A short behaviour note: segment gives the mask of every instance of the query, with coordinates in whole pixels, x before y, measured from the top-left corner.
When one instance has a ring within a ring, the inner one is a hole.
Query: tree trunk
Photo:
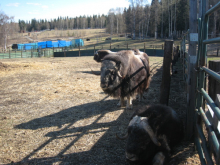
[[[163,0],[161,0],[161,5],[162,15],[161,28],[161,38],[163,38]]]
[[[151,13],[150,15],[151,12],[149,12],[149,15],[147,24],[146,37],[148,36],[149,25],[150,17]],[[149,9],[150,11],[150,8]]]
[[[133,38],[134,40],[136,36],[135,35],[135,26],[136,22],[135,24],[136,18],[135,17],[136,13],[135,15],[135,9],[133,7]]]

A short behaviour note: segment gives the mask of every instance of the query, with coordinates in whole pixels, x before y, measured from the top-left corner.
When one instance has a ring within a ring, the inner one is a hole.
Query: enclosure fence
[[[74,47],[72,46],[64,47],[56,48],[58,47],[50,48],[42,48],[44,49],[37,48],[39,49],[34,48],[34,47],[29,50],[21,49],[10,49],[6,52],[2,51],[0,51],[0,59],[15,58],[22,58],[51,57],[70,57],[89,56],[93,56],[97,50],[105,49],[110,50],[114,52],[122,50],[129,50],[134,48],[138,48],[141,51],[145,52],[150,56],[160,56],[162,57],[164,53],[164,46],[163,44],[159,45],[148,45],[148,50],[143,42],[141,46],[133,46],[135,45],[124,43],[126,44],[114,44],[110,42],[109,43],[104,45],[100,43],[96,45]]]
[[[220,37],[208,39],[208,30],[209,16],[220,8],[220,2],[219,2],[209,10],[205,12],[206,6],[206,0],[202,0],[202,5],[201,9],[203,14],[198,20],[198,45],[196,66],[195,70],[197,77],[195,89],[196,90],[195,107],[195,115],[194,119],[195,123],[194,131],[195,145],[199,155],[200,159],[202,165],[206,165],[220,164],[220,156],[219,133],[220,109],[219,110],[220,104],[220,95],[217,93],[215,93],[215,101],[213,100],[213,96],[210,96],[211,92],[207,93],[206,77],[209,76],[209,84],[211,79],[219,84],[220,82],[220,76],[217,72],[210,69],[210,64],[208,69],[207,66],[207,44],[220,43]],[[186,49],[186,39],[190,33],[186,33],[182,40],[181,47],[181,51],[183,59],[183,66],[185,69],[184,73],[187,75],[187,65],[188,61]],[[209,85],[208,91],[210,91],[210,89],[215,87]],[[203,128],[203,122],[205,127],[206,129]],[[216,63],[219,67],[220,63]],[[183,77],[186,79],[188,77]]]

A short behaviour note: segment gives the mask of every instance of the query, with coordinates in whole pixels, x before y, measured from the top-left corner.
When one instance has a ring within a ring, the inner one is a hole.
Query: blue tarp
[[[18,50],[23,50],[24,48],[24,44],[18,44]]]
[[[75,39],[75,46],[77,47],[81,46],[84,46],[84,41],[81,39]]]
[[[75,40],[71,40],[71,46],[75,47]]]
[[[71,46],[71,41],[66,41],[66,45],[67,47]]]
[[[65,47],[66,45],[66,41],[64,40],[58,40],[59,47]]]
[[[46,47],[49,48],[58,47],[59,46],[57,41],[46,41]]]
[[[18,49],[27,50],[42,48],[46,48],[61,47],[67,47],[71,46],[75,47],[84,46],[84,41],[81,39],[73,39],[75,40],[67,41],[63,40],[53,41],[44,41],[36,43],[32,43],[20,44],[16,44],[18,45]]]
[[[38,42],[38,48],[46,48],[46,41],[42,41],[44,42]]]
[[[46,47],[48,48],[52,48],[53,46],[52,41],[46,41]]]
[[[53,41],[52,44],[53,47],[59,47],[58,41]]]
[[[38,48],[38,44],[36,43],[26,43],[28,44],[24,44],[24,49],[26,50],[37,49]]]

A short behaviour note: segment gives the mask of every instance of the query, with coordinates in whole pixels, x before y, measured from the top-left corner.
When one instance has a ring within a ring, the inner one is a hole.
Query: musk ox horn
[[[161,146],[161,145],[153,131],[148,122],[146,117],[141,117],[141,125],[144,129],[149,135],[151,139],[154,143],[155,145],[160,146]]]
[[[121,75],[119,70],[116,72],[119,77],[122,78],[123,78]]]
[[[122,137],[119,137],[116,132],[116,137],[120,140],[124,140],[128,137],[128,133]]]

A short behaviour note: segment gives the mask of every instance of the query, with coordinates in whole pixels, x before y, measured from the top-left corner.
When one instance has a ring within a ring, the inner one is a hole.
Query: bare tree
[[[114,31],[114,18],[115,14],[114,13],[114,9],[110,9],[109,12],[109,18],[110,26],[110,30],[111,38]]]
[[[138,0],[129,0],[129,1],[131,5],[132,12],[133,22],[132,31],[133,35],[133,39],[137,38],[136,37],[135,35],[136,25],[136,14],[137,10],[136,7],[138,3]]]
[[[149,24],[150,20],[151,12],[150,13],[151,7],[150,6],[146,6],[145,13],[146,17],[145,15],[146,19],[146,25],[147,23],[146,28],[146,37],[147,39],[149,28]]]
[[[8,37],[11,33],[12,35],[13,29],[13,23],[14,17],[11,17],[5,14],[4,12],[0,11],[0,32],[2,40],[0,38],[0,42],[3,46],[6,51],[7,49],[7,43]]]

